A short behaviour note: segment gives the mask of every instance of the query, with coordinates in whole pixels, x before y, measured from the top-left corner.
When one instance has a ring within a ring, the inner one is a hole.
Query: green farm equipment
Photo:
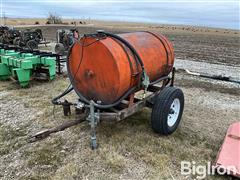
[[[35,74],[33,73],[39,72],[39,69],[44,71],[48,75],[48,79],[52,80],[55,78],[56,70],[56,57],[37,55],[36,55],[32,53],[26,53],[18,52],[14,50],[10,50],[0,49],[0,80],[6,80],[11,78],[12,76],[15,80],[16,78],[19,82],[21,87],[25,87],[29,85],[30,78]]]

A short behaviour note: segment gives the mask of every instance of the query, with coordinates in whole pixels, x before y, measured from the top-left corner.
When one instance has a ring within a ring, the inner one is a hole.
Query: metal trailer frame
[[[80,114],[79,119],[66,122],[56,127],[39,132],[33,135],[29,136],[28,142],[34,142],[45,138],[51,135],[50,134],[65,130],[65,129],[83,122],[87,120],[91,128],[90,135],[91,136],[90,140],[92,149],[97,149],[96,128],[97,124],[104,120],[112,120],[119,121],[123,120],[139,111],[145,107],[152,108],[156,98],[161,92],[165,87],[174,85],[175,72],[175,68],[173,68],[170,76],[166,76],[159,79],[155,81],[155,83],[148,86],[147,91],[142,90],[142,97],[135,97],[135,94],[132,94],[127,98],[122,101],[118,105],[108,109],[100,109],[95,107],[93,101],[90,101],[90,104],[86,104],[80,101],[80,99],[78,103],[71,103],[66,100],[58,105],[62,105],[65,117],[72,113],[71,112],[70,106],[75,106],[76,114]]]

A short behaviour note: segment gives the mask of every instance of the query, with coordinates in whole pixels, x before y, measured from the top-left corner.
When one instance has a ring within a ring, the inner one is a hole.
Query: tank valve
[[[85,73],[85,77],[88,78],[88,79],[93,77],[94,76],[94,72],[91,70],[86,70]]]

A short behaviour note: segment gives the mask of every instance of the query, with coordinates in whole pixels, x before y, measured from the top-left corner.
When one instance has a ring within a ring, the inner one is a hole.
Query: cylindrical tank
[[[112,37],[98,38],[90,36],[86,36],[72,46],[67,63],[69,76],[75,91],[80,93],[89,100],[99,101],[103,104],[110,104],[114,102],[118,99],[131,88],[139,84],[140,76],[142,69],[140,65],[136,60],[129,48],[124,44],[118,40]],[[174,56],[173,48],[170,42],[161,34],[150,32],[135,32],[129,33],[119,34],[119,36],[130,43],[138,53],[144,65],[147,74],[151,82],[169,74],[173,68]]]

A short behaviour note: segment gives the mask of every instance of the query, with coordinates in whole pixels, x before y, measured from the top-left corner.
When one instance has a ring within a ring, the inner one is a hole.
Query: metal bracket
[[[85,104],[83,103],[79,100],[78,101],[75,105],[75,108],[81,110],[85,108]]]
[[[71,113],[70,103],[65,99],[65,100],[62,104],[64,116],[69,116]]]
[[[97,148],[96,132],[96,128],[98,121],[99,123],[100,117],[100,113],[98,112],[99,113],[95,113],[94,103],[95,102],[91,100],[90,103],[90,112],[87,118],[86,118],[89,123],[91,127],[91,133],[90,131],[91,139],[91,143],[90,141],[91,145],[90,143],[92,150],[93,150]]]
[[[146,91],[150,83],[149,77],[144,69],[143,74],[143,78],[142,76],[143,80],[142,78],[142,84],[144,88],[145,92]]]
[[[174,86],[175,75],[175,71],[176,71],[175,67],[173,67],[172,72],[172,76],[170,86]]]

